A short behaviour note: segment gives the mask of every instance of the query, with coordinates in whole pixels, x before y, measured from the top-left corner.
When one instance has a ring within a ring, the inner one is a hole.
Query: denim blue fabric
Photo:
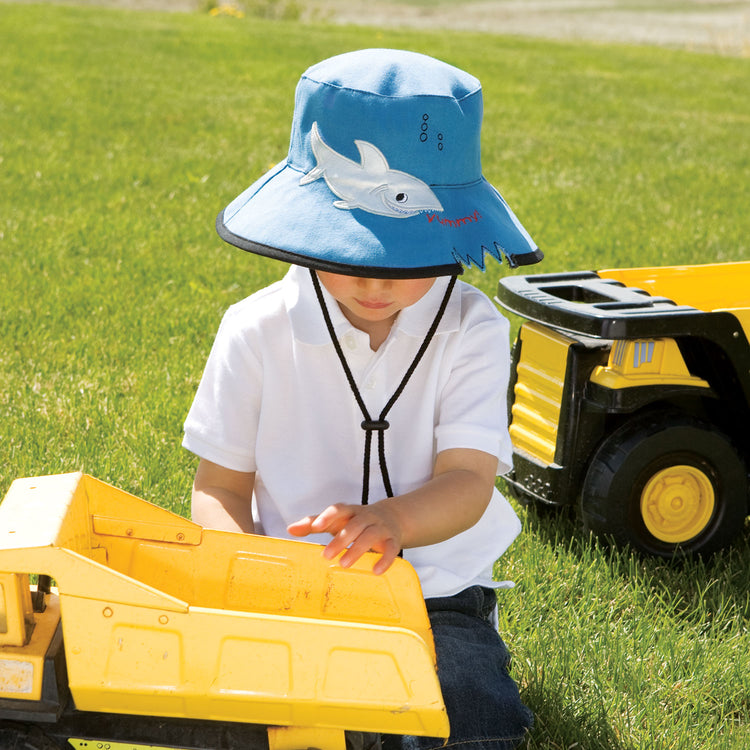
[[[460,746],[461,750],[510,750],[517,747],[533,724],[533,714],[521,701],[517,686],[508,673],[510,655],[491,620],[496,604],[495,591],[475,585],[454,596],[428,599],[426,603],[435,641],[439,679],[450,723],[451,733],[447,743],[441,738],[387,735],[382,738],[382,750],[431,750],[435,748]]]

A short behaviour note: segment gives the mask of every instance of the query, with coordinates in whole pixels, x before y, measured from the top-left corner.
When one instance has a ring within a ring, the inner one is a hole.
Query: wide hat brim
[[[228,242],[247,251],[322,270],[351,275],[390,278],[410,278],[460,274],[465,266],[484,268],[486,256],[506,257],[511,266],[537,263],[543,255],[498,192],[482,175],[479,145],[482,111],[481,86],[475,77],[430,57],[396,50],[363,50],[329,59],[307,70],[298,84],[289,156],[231,202],[217,217],[217,232]]]
[[[443,211],[428,211],[406,218],[391,218],[356,209],[341,209],[334,206],[335,197],[324,181],[300,187],[302,173],[282,162],[225,208],[216,219],[217,230],[222,239],[246,251],[323,271],[366,277],[409,278],[462,274],[464,266],[475,265],[484,271],[487,254],[500,262],[505,255],[511,267],[539,262],[543,256],[497,190],[486,179],[460,189],[431,187],[443,207]]]

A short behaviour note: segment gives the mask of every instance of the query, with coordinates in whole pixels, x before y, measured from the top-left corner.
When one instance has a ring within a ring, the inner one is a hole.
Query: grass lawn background
[[[307,66],[332,54],[368,46],[401,47],[432,54],[480,76],[485,92],[483,167],[546,253],[542,271],[750,259],[750,60],[649,48],[525,40],[481,34],[403,31],[272,22],[194,14],[135,13],[89,7],[0,5],[0,493],[15,477],[82,470],[186,515],[195,459],[180,447],[181,428],[221,315],[228,305],[284,274],[285,266],[226,246],[214,233],[214,217],[241,189],[286,155],[296,81]],[[750,746],[749,534],[711,561],[670,565],[600,548],[583,537],[574,519],[519,509],[527,531],[500,563],[497,576],[514,578],[518,587],[502,597],[501,630],[515,656],[514,674],[537,717],[531,748],[746,748]],[[485,275],[471,269],[465,277],[491,295],[504,268],[490,261]]]

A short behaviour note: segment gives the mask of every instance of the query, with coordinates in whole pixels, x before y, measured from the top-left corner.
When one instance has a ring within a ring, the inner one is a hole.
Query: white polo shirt
[[[253,513],[260,533],[288,539],[287,524],[339,502],[356,504],[361,501],[364,438],[363,419],[332,344],[307,269],[293,266],[284,278],[229,308],[221,323],[185,427],[184,447],[202,458],[237,471],[256,472]],[[472,448],[498,456],[498,476],[511,468],[512,452],[507,427],[506,398],[509,372],[508,323],[482,292],[459,280],[431,344],[387,418],[390,426],[385,433],[387,464],[394,493],[399,496],[429,481],[437,453],[450,448]],[[375,420],[398,386],[432,323],[449,281],[440,277],[421,300],[400,312],[388,337],[376,353],[370,349],[368,335],[350,325],[333,298],[323,290],[337,337],[370,414]],[[425,597],[452,595],[476,583],[493,587],[492,567],[520,531],[520,522],[505,498],[496,490],[479,523],[445,542],[403,551],[419,575]],[[386,496],[376,451],[377,437],[373,436],[369,498],[372,503]],[[305,540],[325,544],[329,535],[314,535]]]

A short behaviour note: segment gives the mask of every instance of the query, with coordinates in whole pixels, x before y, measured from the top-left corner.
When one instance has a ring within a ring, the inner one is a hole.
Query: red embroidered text
[[[460,227],[466,224],[479,222],[478,221],[482,218],[477,209],[472,215],[454,219],[441,218],[437,213],[426,213],[429,224],[435,221],[442,225],[450,227]]]

